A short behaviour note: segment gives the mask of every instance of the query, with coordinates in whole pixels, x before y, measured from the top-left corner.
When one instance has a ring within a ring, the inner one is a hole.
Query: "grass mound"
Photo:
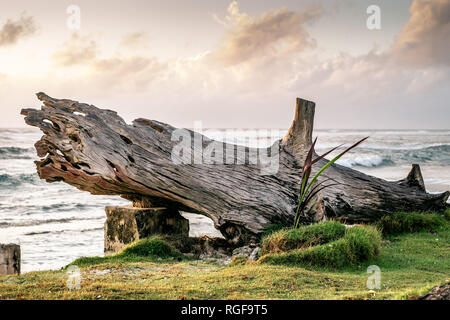
[[[182,259],[183,255],[173,246],[159,236],[154,236],[152,237],[139,240],[125,247],[118,253],[113,255],[102,257],[84,257],[77,259],[69,265],[86,266],[110,262],[130,262],[155,261],[164,259],[167,260]]]
[[[378,257],[381,250],[381,234],[374,226],[356,226],[345,230],[345,235],[340,239],[306,249],[297,249],[287,252],[282,253],[268,254],[262,257],[258,262],[280,265],[324,266],[322,267],[340,268]]]
[[[285,228],[285,225],[281,224],[275,224],[271,225],[267,228],[265,230],[262,234],[261,236],[261,240],[270,235],[273,233]]]
[[[408,233],[430,231],[435,231],[446,223],[446,217],[450,214],[448,209],[444,215],[437,214],[410,212],[412,213],[400,212],[384,216],[375,225],[386,235],[392,235],[404,233]]]
[[[170,244],[164,240],[157,236],[154,237],[143,239],[135,242],[129,245],[122,250],[118,255],[129,256],[139,256],[143,257],[150,256],[154,256],[162,258],[177,257],[181,255],[179,251]]]
[[[320,223],[301,227],[297,229],[283,229],[273,232],[262,239],[262,249],[264,254],[284,252],[295,249],[304,248],[322,244],[339,239],[344,236],[346,227],[342,224],[334,221],[327,221],[329,222]]]

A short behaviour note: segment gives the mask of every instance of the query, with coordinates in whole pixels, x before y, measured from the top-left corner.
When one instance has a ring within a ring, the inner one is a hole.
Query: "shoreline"
[[[448,268],[450,257],[448,250],[450,243],[450,229],[448,228],[435,232],[422,232],[384,238],[381,254],[378,258],[350,267],[339,269],[318,267],[271,265],[256,262],[232,263],[226,266],[213,261],[191,260],[178,261],[164,259],[123,262],[106,261],[92,264],[88,263],[80,266],[81,290],[71,290],[66,287],[68,275],[67,270],[45,271],[30,272],[19,276],[0,276],[0,299],[166,299],[173,300],[182,299],[283,299],[320,299],[371,299],[415,299],[427,292],[432,288],[450,281],[450,274]],[[378,265],[382,274],[381,290],[371,290],[366,287],[367,269],[371,265]],[[428,255],[423,255],[424,250]]]

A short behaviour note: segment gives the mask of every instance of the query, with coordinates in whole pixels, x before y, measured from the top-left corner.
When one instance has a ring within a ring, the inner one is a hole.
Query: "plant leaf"
[[[331,160],[319,170],[308,185],[305,191],[306,194],[307,192],[311,186],[324,171],[334,163],[338,160],[346,153],[354,148],[364,141],[368,139],[370,137],[365,137],[346,149],[337,156]]]
[[[311,166],[318,161],[323,158],[331,152],[339,147],[336,147],[327,152],[323,155],[317,158],[313,162],[309,156],[313,157],[311,156],[314,150],[314,146],[318,138],[316,138],[308,153],[305,163],[309,165],[307,175],[308,173],[307,179],[305,179],[305,176],[302,172],[302,186],[300,192],[300,197],[297,208],[295,219],[295,228],[297,228],[299,223],[300,213],[300,208],[304,209],[303,208],[307,205],[303,203],[306,202],[305,196],[307,195],[309,190],[314,183],[323,172],[334,163],[338,160],[346,153],[357,146],[361,143],[370,137],[365,137],[346,149],[338,155],[328,162],[320,169],[309,183],[308,182],[311,171]],[[314,191],[317,186],[310,191],[314,192]],[[321,188],[320,190],[314,193],[315,194],[324,188]],[[311,199],[312,197],[308,196],[307,199]],[[305,171],[305,165],[303,169]]]
[[[335,147],[330,150],[324,154],[320,156],[312,161],[312,165],[314,164],[332,152],[338,148],[342,146],[342,144],[340,145]]]
[[[317,141],[317,137],[316,137],[309,150],[302,169],[301,183],[300,192],[300,196],[301,198],[303,194],[308,183],[309,178],[312,170],[312,157],[314,152],[314,148]],[[300,205],[300,202],[299,202],[297,207],[295,220],[296,219],[297,221],[297,217],[299,212]]]
[[[334,186],[335,185],[339,185],[338,183],[334,183],[334,184],[325,185],[318,189],[316,188],[317,186],[311,190],[307,196],[302,202],[300,205],[300,208],[299,213],[302,212],[312,198],[318,193],[322,190],[328,187]],[[295,226],[297,227],[299,223],[300,214],[299,214],[297,215],[296,216],[296,220]]]

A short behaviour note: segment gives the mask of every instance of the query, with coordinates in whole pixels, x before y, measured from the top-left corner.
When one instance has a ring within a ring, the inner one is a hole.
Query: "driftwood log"
[[[272,224],[292,225],[297,205],[302,164],[312,141],[315,103],[297,98],[294,120],[286,136],[269,148],[245,148],[244,153],[237,151],[243,149],[231,144],[223,144],[225,164],[194,162],[181,164],[174,160],[186,155],[183,151],[178,158],[172,155],[181,139],[174,139],[178,130],[167,124],[152,120],[137,119],[130,125],[113,111],[70,100],[52,98],[43,93],[38,93],[36,97],[43,102],[42,110],[22,109],[26,123],[40,128],[45,135],[35,144],[38,156],[43,160],[36,162],[39,176],[49,182],[62,181],[93,194],[118,195],[133,202],[134,207],[163,207],[206,215],[212,219],[215,225],[227,239],[236,244],[245,243],[253,239]],[[340,184],[325,189],[315,197],[309,215],[302,218],[304,224],[333,218],[351,223],[373,221],[384,215],[400,210],[441,210],[445,208],[450,192],[439,194],[426,193],[419,165],[414,165],[406,179],[395,182],[382,180],[336,164],[329,168],[319,180],[331,178]],[[249,163],[250,154],[278,155],[278,170],[270,174],[262,174],[264,162]],[[189,144],[192,159],[201,156],[204,149],[214,141],[189,130],[184,130],[192,137],[202,138],[201,145]],[[323,165],[325,159],[315,165],[315,171]]]

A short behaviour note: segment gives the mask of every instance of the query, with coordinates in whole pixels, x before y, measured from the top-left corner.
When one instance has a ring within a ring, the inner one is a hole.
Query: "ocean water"
[[[24,129],[0,129],[0,243],[14,242],[20,244],[22,249],[22,272],[60,268],[81,256],[103,256],[103,227],[105,219],[104,207],[108,205],[124,205],[129,203],[119,197],[107,196],[94,196],[61,182],[49,183],[39,179],[34,163],[37,158],[33,145],[42,135],[39,130],[32,128]],[[319,154],[330,148],[343,143],[350,144],[365,136],[370,136],[369,140],[343,157],[338,163],[390,181],[406,177],[412,163],[420,164],[428,192],[442,192],[450,189],[450,130],[433,131],[429,130],[394,131],[316,130],[313,135],[318,137],[317,150]],[[244,139],[249,135],[257,136],[253,131],[231,135],[237,144],[252,145],[251,141]],[[211,222],[195,219],[194,215],[189,215],[193,235],[199,235],[199,224],[204,225]],[[223,131],[217,130],[206,134],[212,138],[223,140]],[[281,130],[270,138],[262,137],[268,144],[276,138],[281,137],[286,131]]]

